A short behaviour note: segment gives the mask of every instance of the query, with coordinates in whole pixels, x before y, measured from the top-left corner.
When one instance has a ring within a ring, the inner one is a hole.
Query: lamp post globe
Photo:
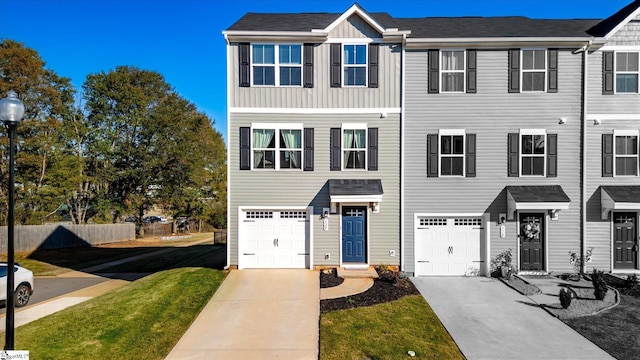
[[[11,90],[7,94],[6,98],[0,100],[0,119],[5,125],[7,129],[9,140],[9,168],[8,191],[7,241],[7,288],[6,307],[5,350],[14,350],[14,311],[15,307],[14,288],[15,247],[14,246],[14,168],[15,146],[16,129],[24,114],[24,104],[19,100],[15,91]]]

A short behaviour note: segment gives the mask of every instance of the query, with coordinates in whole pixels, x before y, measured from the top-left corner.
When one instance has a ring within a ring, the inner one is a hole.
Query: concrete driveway
[[[319,339],[319,272],[307,270],[276,270],[235,270],[231,272],[195,321],[168,356],[167,359],[300,359],[317,359]]]
[[[496,279],[481,277],[426,277],[411,279],[442,322],[466,358],[471,360],[482,359],[612,359],[614,358],[563,323],[550,315],[527,297],[519,294]]]

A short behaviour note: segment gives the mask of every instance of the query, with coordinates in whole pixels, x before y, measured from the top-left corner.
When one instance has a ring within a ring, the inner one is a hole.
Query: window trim
[[[370,51],[368,43],[359,43],[349,42],[347,43],[341,43],[341,81],[342,87],[357,88],[365,88],[369,86],[369,53]],[[344,54],[345,46],[363,46],[365,50],[365,64],[347,64]],[[345,83],[345,68],[364,68],[365,70],[364,84],[349,85]]]
[[[518,152],[519,158],[518,156],[519,177],[547,177],[547,166],[548,144],[548,138],[547,134],[546,129],[520,129],[518,137],[519,141]],[[522,154],[522,148],[524,143],[523,140],[523,136],[534,136],[538,135],[544,135],[544,154]],[[537,174],[533,174],[529,175],[523,174],[523,157],[543,157],[543,173],[539,175]]]
[[[613,177],[630,178],[635,178],[640,176],[640,130],[614,130],[613,133],[612,151],[613,155],[612,167],[613,171]],[[616,141],[617,137],[629,137],[636,136],[636,152],[635,156],[629,155],[618,155],[616,152]],[[616,161],[618,156],[628,158],[636,158],[636,175],[618,175],[616,170]]]
[[[636,95],[640,94],[640,49],[634,50],[628,49],[626,50],[619,50],[613,51],[613,72],[614,84],[613,93],[623,95]],[[638,54],[638,71],[617,71],[617,61],[619,53],[634,53]],[[618,92],[618,81],[617,74],[630,74],[637,75],[637,88],[638,88],[636,92]],[[615,135],[614,137],[614,143],[615,141]]]
[[[439,74],[440,86],[439,93],[458,94],[463,94],[467,92],[467,76],[468,70],[467,57],[468,59],[467,49],[440,49],[439,54]],[[443,57],[443,52],[463,52],[463,70],[444,70],[443,68],[444,64]],[[463,73],[463,83],[462,90],[456,91],[444,90],[444,86],[445,82],[443,76],[446,73]]]
[[[549,61],[548,56],[549,48],[520,48],[520,71],[519,75],[520,79],[520,92],[531,93],[543,93],[547,92],[548,82]],[[544,51],[544,69],[524,69],[524,51]],[[524,73],[539,73],[541,72],[544,76],[544,82],[542,90],[524,90],[523,87],[524,84],[523,80]]]
[[[368,171],[368,146],[369,148],[368,140],[368,123],[343,123],[341,126],[341,137],[340,141],[341,153],[341,171]],[[364,151],[364,168],[347,168],[346,165],[347,161],[344,161],[345,148],[344,147],[344,130],[365,130],[365,137],[364,135],[365,142],[364,146],[358,149],[357,151]]]
[[[304,44],[300,43],[259,43],[250,43],[250,65],[251,87],[264,87],[271,88],[275,87],[292,88],[298,88],[303,87],[304,83]],[[254,64],[253,59],[255,45],[274,45],[274,64]],[[280,64],[280,45],[291,46],[300,46],[300,64]],[[300,85],[280,85],[280,67],[299,67],[300,71]],[[274,85],[267,85],[255,84],[256,77],[253,69],[258,66],[273,66],[274,70]]]
[[[251,167],[250,170],[255,171],[304,171],[304,127],[302,123],[252,123],[250,129],[250,163]],[[256,168],[254,161],[254,152],[255,150],[254,145],[253,130],[274,130],[275,132],[274,137],[277,136],[273,150],[275,153],[274,159],[275,161],[274,168]],[[301,134],[301,147],[299,148],[300,154],[300,168],[280,168],[280,151],[287,151],[281,149],[279,143],[280,130],[300,130]]]
[[[467,142],[466,129],[439,129],[438,136],[438,177],[457,178],[463,178],[467,177],[466,170],[467,146],[466,142]],[[463,154],[443,154],[441,148],[442,150],[442,136],[463,136]],[[442,173],[442,157],[461,157],[463,162],[462,163],[462,174],[458,175],[448,175]]]

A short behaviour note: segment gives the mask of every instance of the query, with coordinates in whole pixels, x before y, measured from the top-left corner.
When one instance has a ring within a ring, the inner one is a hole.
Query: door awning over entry
[[[373,203],[374,211],[378,208],[379,204],[382,200],[383,191],[382,184],[380,179],[331,179],[329,182],[329,193],[332,206],[332,212],[335,212],[334,204],[341,203]]]
[[[550,210],[552,213],[552,219],[556,219],[558,211],[568,209],[570,200],[560,185],[551,185],[549,186],[507,186],[507,197],[508,219],[513,221],[516,210]]]
[[[601,186],[601,219],[606,220],[610,212],[614,210],[640,210],[640,186]]]

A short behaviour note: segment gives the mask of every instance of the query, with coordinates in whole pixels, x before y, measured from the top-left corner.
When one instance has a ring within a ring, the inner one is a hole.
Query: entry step
[[[337,272],[339,277],[344,278],[378,278],[378,275],[375,269],[371,266],[350,266],[346,267],[341,267],[337,268]]]

